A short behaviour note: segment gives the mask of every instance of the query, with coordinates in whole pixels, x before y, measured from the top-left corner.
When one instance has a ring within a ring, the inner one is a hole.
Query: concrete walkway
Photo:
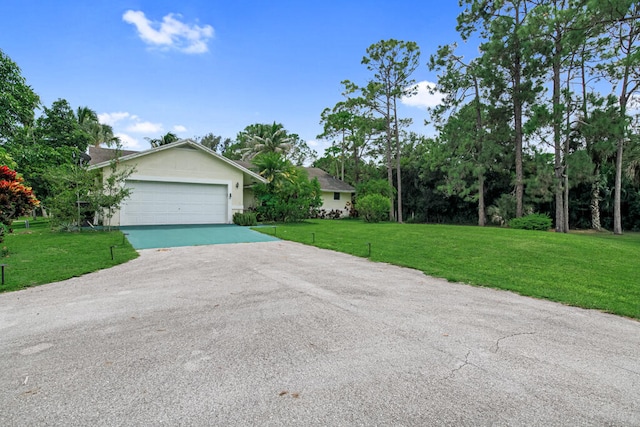
[[[130,426],[173,425],[211,426],[456,425],[489,426],[640,425],[640,323],[633,320],[523,297],[501,291],[467,286],[430,278],[418,272],[285,241],[262,243],[203,246],[141,251],[141,257],[126,264],[78,278],[0,296],[0,425]]]
[[[247,227],[242,227],[231,224],[212,224],[208,225],[170,225],[148,226],[124,226],[119,228],[127,234],[127,238],[135,249],[146,249],[204,245],[238,243],[247,243],[277,241],[276,237],[257,232]]]

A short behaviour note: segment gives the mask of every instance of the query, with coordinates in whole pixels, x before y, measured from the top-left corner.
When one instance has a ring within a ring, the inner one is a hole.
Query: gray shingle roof
[[[93,165],[107,161],[113,160],[115,157],[116,150],[108,148],[104,148],[100,147],[90,146],[88,153],[90,157],[89,165]],[[137,153],[137,151],[127,150],[121,150],[120,157],[128,155]]]
[[[335,178],[320,168],[309,167],[305,168],[308,173],[310,179],[317,178],[320,184],[320,188],[324,191],[339,192],[355,192],[355,188],[347,183]]]

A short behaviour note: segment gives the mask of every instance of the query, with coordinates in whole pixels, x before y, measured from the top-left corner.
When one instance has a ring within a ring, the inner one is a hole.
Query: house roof
[[[189,139],[184,139],[172,143],[163,145],[139,152],[135,151],[121,151],[120,161],[126,161],[131,160],[157,152],[175,148],[177,147],[186,146],[200,150],[230,165],[235,168],[240,170],[245,174],[250,176],[256,180],[262,182],[266,182],[266,180],[258,174],[235,162],[226,158],[206,147]],[[109,166],[111,160],[114,158],[116,150],[111,149],[99,148],[95,153],[97,156],[95,162],[93,158],[90,161],[90,169],[100,169]],[[91,148],[97,148],[91,146],[89,153],[90,157],[92,152]],[[104,153],[109,151],[112,153]]]
[[[335,178],[328,173],[323,170],[319,168],[312,167],[308,167],[304,169],[308,172],[309,179],[317,178],[319,182],[322,191],[339,192],[348,192],[352,193],[355,192],[355,188],[345,182]]]
[[[93,165],[113,160],[116,156],[116,150],[114,149],[104,148],[100,147],[90,146],[88,152],[90,158],[89,165]],[[138,151],[126,150],[120,150],[120,156],[122,157],[136,153]]]

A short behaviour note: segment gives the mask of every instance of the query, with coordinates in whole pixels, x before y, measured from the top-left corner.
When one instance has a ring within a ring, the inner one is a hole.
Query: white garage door
[[[145,181],[127,181],[126,187],[132,190],[131,195],[123,204],[120,215],[120,225],[196,224],[227,223],[228,194],[226,185]]]

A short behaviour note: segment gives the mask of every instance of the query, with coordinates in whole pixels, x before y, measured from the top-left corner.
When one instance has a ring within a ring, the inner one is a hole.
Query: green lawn
[[[5,264],[5,284],[0,286],[0,292],[16,290],[31,286],[63,280],[123,263],[137,257],[137,253],[125,239],[123,245],[123,234],[118,231],[105,232],[101,231],[65,232],[51,232],[48,221],[40,219],[36,221],[29,221],[30,228],[26,229],[24,221],[15,221],[13,225],[14,233],[6,235],[2,246],[8,254],[0,259],[0,263]],[[113,250],[113,261],[111,257],[111,246],[115,246]]]
[[[257,229],[267,234],[276,232],[277,237],[360,256],[366,257],[371,242],[371,259],[421,270],[427,274],[457,282],[510,290],[524,295],[547,299],[586,308],[593,308],[629,317],[640,318],[640,233],[628,233],[620,237],[604,233],[578,233],[564,234],[486,227],[386,223],[372,224],[349,220],[312,220],[299,224],[280,224],[275,228]]]

